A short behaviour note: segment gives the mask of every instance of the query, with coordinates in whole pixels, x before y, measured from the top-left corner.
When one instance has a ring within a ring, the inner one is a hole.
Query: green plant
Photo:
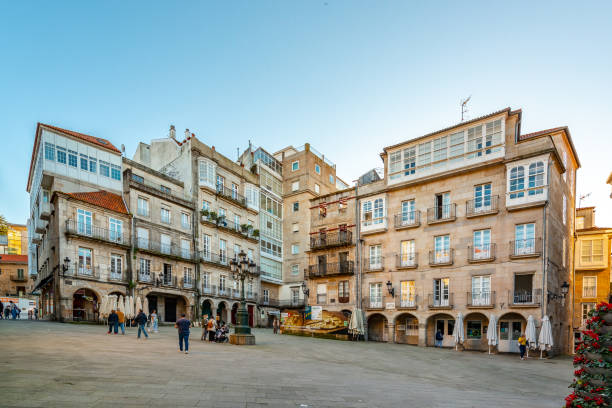
[[[200,212],[202,216],[207,217],[209,216],[210,212],[206,209],[202,209]]]
[[[216,221],[218,218],[218,216],[216,212],[212,211],[210,211],[209,214],[209,218],[214,221]]]
[[[242,232],[245,233],[247,233],[251,228],[252,230],[252,226],[247,224],[242,224],[240,227]]]
[[[258,229],[254,229],[252,232],[252,235],[255,237],[259,237],[260,233]]]
[[[128,288],[131,290],[136,286],[135,282],[131,280],[130,280],[128,284]]]
[[[4,216],[0,214],[0,235],[3,235],[7,234],[8,228],[8,224]]]

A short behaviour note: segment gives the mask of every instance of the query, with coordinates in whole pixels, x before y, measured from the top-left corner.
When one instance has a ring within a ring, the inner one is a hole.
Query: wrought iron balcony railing
[[[471,246],[468,246],[468,262],[474,263],[477,262],[482,262],[495,260],[496,256],[496,243],[490,243],[488,244],[483,244]]]
[[[242,206],[246,206],[246,200],[244,196],[240,195],[237,191],[226,187],[222,184],[218,183],[216,185],[216,190],[217,194],[223,197],[231,200]]]
[[[453,309],[453,293],[448,293],[447,295],[439,294],[428,294],[428,305],[430,309]]]
[[[495,291],[481,291],[479,292],[467,292],[467,307],[495,307]]]
[[[363,270],[367,272],[371,272],[382,271],[384,268],[384,257],[382,256],[375,256],[377,257],[364,258],[363,269]]]
[[[499,204],[499,195],[493,196],[486,196],[466,201],[466,217],[477,217],[475,216],[494,214],[499,211],[498,202]]]
[[[418,306],[418,295],[414,294],[410,295],[410,294],[401,294],[395,298],[396,306],[397,309],[409,309],[416,310]]]
[[[454,249],[450,248],[451,249],[439,250],[429,250],[429,265],[433,266],[448,265],[452,265],[454,261]]]
[[[516,290],[508,292],[508,302],[510,306],[536,306],[541,304],[542,294],[542,289],[533,289],[531,290]]]
[[[430,224],[449,221],[452,221],[456,219],[456,204],[452,204],[444,205],[428,208],[427,213],[428,223]]]
[[[542,249],[542,242],[541,238],[532,238],[528,239],[525,239],[510,241],[510,257],[512,258],[531,257],[540,256]]]
[[[66,222],[66,233],[74,235],[107,242],[125,245],[129,245],[129,240],[128,236],[120,231],[106,229],[94,226],[90,224],[79,222],[69,218]]]
[[[396,269],[403,269],[416,268],[418,265],[418,253],[413,252],[403,254],[401,253],[395,255],[396,263]]]
[[[339,231],[325,233],[319,233],[314,236],[311,236],[310,241],[310,248],[314,250],[315,249],[321,249],[333,247],[343,246],[352,244],[352,232],[348,230],[343,230]]]
[[[420,226],[420,211],[417,210],[408,212],[396,214],[394,217],[395,223],[395,228],[398,229],[407,228],[411,228]]]
[[[314,278],[321,277],[337,275],[354,275],[354,261],[342,261],[340,262],[309,265],[308,271],[310,278]]]

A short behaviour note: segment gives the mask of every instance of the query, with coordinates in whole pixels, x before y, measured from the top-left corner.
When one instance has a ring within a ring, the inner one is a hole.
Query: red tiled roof
[[[42,123],[39,122],[36,129],[34,146],[32,154],[30,167],[28,180],[26,190],[29,192],[35,158],[39,146],[40,128],[43,127],[74,137],[108,150],[112,152],[121,154],[121,151],[106,139],[92,136],[73,131]]]
[[[28,256],[26,255],[10,254],[4,254],[0,255],[0,262],[5,263],[23,263],[27,264],[28,260]]]
[[[115,194],[103,190],[95,192],[69,193],[67,195],[78,200],[104,208],[120,213],[128,214],[128,212],[122,197],[116,194]]]
[[[565,127],[558,127],[539,131],[531,133],[525,134],[521,134],[519,137],[519,141],[551,133],[567,129],[567,127],[563,126]]]

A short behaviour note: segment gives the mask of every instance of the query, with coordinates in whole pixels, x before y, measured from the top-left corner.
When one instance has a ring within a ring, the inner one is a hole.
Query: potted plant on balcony
[[[573,393],[566,397],[566,407],[576,408],[580,407],[585,408],[607,406],[611,403],[612,385],[610,378],[612,378],[612,303],[601,302],[588,314],[589,318],[586,323],[587,330],[583,331],[583,338],[576,346],[576,356],[573,363],[576,368],[574,372],[575,379],[569,387],[574,389]]]
[[[251,226],[247,224],[241,224],[240,229],[241,227],[241,231],[245,234],[247,234],[252,227],[253,226]]]
[[[202,209],[200,212],[200,214],[203,216],[201,217],[208,218],[210,214],[210,213],[207,209]]]
[[[258,229],[254,229],[252,232],[253,237],[258,238],[259,236],[259,231]]]
[[[209,214],[209,219],[213,221],[214,222],[216,222],[218,218],[217,213],[213,211],[210,211]]]

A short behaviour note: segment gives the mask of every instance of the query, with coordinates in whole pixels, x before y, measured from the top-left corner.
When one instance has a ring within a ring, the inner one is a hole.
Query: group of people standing
[[[137,337],[139,340],[142,332],[147,339],[148,335],[146,326],[149,322],[149,332],[151,331],[158,332],[158,317],[155,309],[148,317],[140,308],[137,315],[133,320],[133,325],[138,326],[138,332]],[[125,335],[125,325],[126,321],[125,314],[119,310],[112,310],[108,317],[108,330],[107,335],[112,333],[117,334],[120,328],[122,335]]]
[[[204,341],[208,337],[208,342],[225,342],[229,341],[227,334],[228,334],[229,330],[225,323],[220,320],[219,316],[215,319],[211,317],[210,319],[207,315],[203,315],[201,323],[202,330],[201,341]]]
[[[15,320],[20,319],[21,309],[13,301],[9,301],[9,303],[4,304],[0,301],[0,320],[8,320],[10,319]],[[37,321],[38,319],[38,310],[36,307],[33,312]],[[31,320],[30,312],[28,313]]]

